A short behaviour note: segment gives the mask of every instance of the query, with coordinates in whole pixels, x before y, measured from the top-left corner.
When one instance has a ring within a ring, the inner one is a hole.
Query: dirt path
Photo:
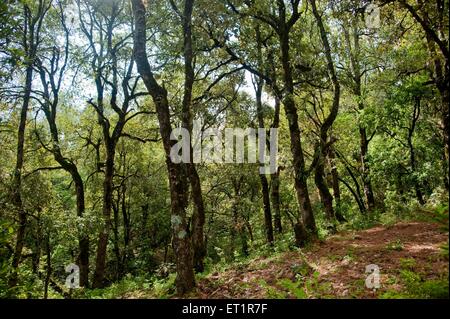
[[[410,269],[420,274],[423,279],[436,279],[448,272],[448,260],[444,260],[439,248],[448,241],[448,234],[441,232],[438,225],[424,222],[402,222],[389,227],[375,227],[364,231],[341,233],[330,237],[324,242],[318,242],[302,252],[290,252],[266,259],[261,258],[241,267],[234,267],[222,273],[214,273],[199,282],[197,297],[202,298],[293,298],[297,297],[316,298],[375,298],[385,291],[399,291],[403,289],[399,276],[400,269]],[[378,265],[380,272],[380,289],[374,291],[365,287],[365,269],[368,264]]]

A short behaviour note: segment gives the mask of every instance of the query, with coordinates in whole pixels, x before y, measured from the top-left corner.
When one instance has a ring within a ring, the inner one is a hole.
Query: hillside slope
[[[330,237],[325,242],[317,242],[306,249],[279,254],[270,258],[258,258],[246,264],[235,265],[223,272],[211,274],[199,281],[197,291],[192,297],[203,298],[403,298],[418,297],[425,298],[448,297],[448,256],[443,253],[442,246],[448,243],[448,233],[441,231],[438,224],[419,222],[402,222],[388,227],[380,226],[361,231],[341,233]],[[369,263],[379,266],[380,289],[366,289],[366,267]]]

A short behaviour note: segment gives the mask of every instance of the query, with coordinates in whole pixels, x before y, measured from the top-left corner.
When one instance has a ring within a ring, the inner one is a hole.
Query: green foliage
[[[391,250],[398,251],[402,251],[404,248],[404,246],[401,240],[400,239],[396,239],[395,241],[390,242],[386,245],[386,249]]]
[[[444,231],[448,232],[449,230],[449,209],[448,204],[442,204],[438,206],[431,212],[431,219],[436,222],[439,223],[443,230]]]
[[[409,270],[413,270],[416,265],[416,262],[414,258],[401,258],[400,260],[400,264],[403,269]]]
[[[286,293],[276,288],[269,285],[263,280],[262,279],[258,282],[261,287],[265,288],[267,298],[272,299],[285,299],[286,297]]]
[[[10,258],[11,253],[7,247],[14,233],[14,229],[12,225],[8,222],[0,219],[0,298],[4,298],[9,295],[8,286],[8,278],[10,270]]]
[[[167,277],[162,279],[155,277],[148,278],[144,277],[139,277],[128,275],[124,277],[121,281],[117,282],[106,288],[102,289],[85,290],[73,291],[76,293],[73,297],[77,298],[108,299],[120,299],[125,298],[129,299],[152,298],[156,298],[165,299],[171,297],[175,291],[175,274],[171,274]]]
[[[203,119],[205,127],[236,128],[278,126],[279,202],[283,232],[274,234],[274,243],[268,244],[258,163],[201,163],[197,165],[206,213],[204,231],[207,247],[204,272],[196,279],[228,270],[245,271],[250,265],[262,270],[271,261],[281,264],[284,253],[310,251],[317,243],[308,242],[303,248],[296,247],[293,225],[305,217],[303,200],[309,199],[313,210],[319,241],[324,241],[337,231],[360,230],[379,225],[390,227],[399,221],[422,220],[436,222],[448,233],[448,191],[444,188],[448,167],[444,144],[442,86],[436,85],[441,76],[435,67],[446,64],[439,52],[435,55],[421,25],[398,5],[385,5],[380,27],[372,30],[364,24],[363,10],[350,0],[317,2],[326,29],[340,91],[339,108],[336,119],[325,136],[326,150],[318,160],[323,162],[326,185],[333,196],[333,208],[346,218],[343,223],[327,218],[322,200],[315,184],[314,154],[322,138],[324,124],[336,101],[318,24],[306,1],[300,1],[299,18],[288,30],[290,61],[283,61],[279,32],[263,19],[257,22],[252,15],[277,17],[282,1],[236,1],[237,16],[225,1],[197,0],[193,13],[192,26],[194,73],[190,114],[184,110],[186,87],[183,28],[178,15],[167,1],[154,1],[146,17],[149,33],[146,45],[155,79],[167,92],[171,127],[182,127],[185,116]],[[97,239],[106,225],[109,230],[105,274],[109,286],[103,289],[81,289],[73,292],[75,298],[170,298],[174,292],[176,257],[172,248],[171,197],[164,145],[160,141],[160,118],[133,61],[133,20],[128,1],[48,0],[49,10],[38,10],[43,2],[30,0],[0,1],[0,247],[0,297],[43,298],[47,260],[52,266],[52,280],[62,285],[66,275],[64,267],[78,260],[80,237],[90,240],[90,280],[96,265]],[[319,276],[304,258],[291,264],[296,280],[281,279],[275,287],[262,282],[270,298],[306,298],[327,296],[328,287],[319,280]],[[13,189],[18,145],[17,139],[25,88],[25,69],[32,63],[33,70],[31,98],[26,120],[23,164],[20,189]],[[425,297],[445,295],[440,281],[425,281],[414,273],[415,260],[400,260],[404,285]],[[11,258],[17,241],[18,215],[23,208],[27,219],[17,287],[10,290],[7,282],[11,269]],[[437,21],[432,1],[417,7],[419,15],[427,18],[436,34],[448,34],[448,15]],[[187,234],[192,234],[196,208],[188,179],[185,186]],[[77,169],[84,188],[84,216],[78,216],[75,177],[68,167]],[[261,113],[252,84],[258,77],[249,70],[250,66],[271,79],[263,79]],[[109,164],[106,150],[113,145],[115,150],[112,185],[105,183],[105,169]],[[358,255],[350,248],[341,256],[334,253],[327,258],[332,262],[355,261]],[[375,199],[375,209],[370,212],[366,193],[370,183]],[[386,250],[400,251],[404,249],[401,239],[386,244]],[[298,191],[297,175],[308,185],[308,195]],[[302,157],[292,153],[293,143],[300,136]],[[286,111],[287,97],[293,98],[295,114]],[[287,19],[293,16],[293,1],[284,8]],[[275,122],[275,101],[281,98],[279,119]],[[286,82],[286,65],[291,67],[292,84]],[[20,192],[22,204],[12,199],[12,190]],[[266,175],[270,191],[274,190],[274,176]],[[256,22],[264,43],[256,43]],[[62,298],[50,286],[48,298]],[[442,247],[442,257],[448,259],[448,243]],[[293,163],[301,163],[306,172],[297,171]],[[49,97],[44,97],[45,82],[49,85]],[[104,210],[110,203],[113,209],[106,217]],[[128,110],[119,104],[130,98]],[[289,120],[298,118],[299,131]],[[110,185],[113,189],[111,199],[105,195]],[[114,129],[118,123],[123,124],[123,132]],[[395,292],[386,292],[386,296],[396,297]],[[408,290],[404,296],[416,296]]]
[[[423,280],[420,274],[414,272],[409,270],[400,270],[400,277],[402,282],[405,286],[406,290],[400,292],[392,291],[388,291],[382,294],[379,298],[386,299],[396,299],[413,298],[415,299],[420,298],[443,299],[449,299],[449,293],[448,278],[437,279],[427,280]]]
[[[279,285],[287,290],[289,294],[293,296],[298,299],[305,299],[307,298],[307,294],[305,293],[304,288],[299,284],[302,282],[294,282],[286,278],[281,280],[278,283]]]

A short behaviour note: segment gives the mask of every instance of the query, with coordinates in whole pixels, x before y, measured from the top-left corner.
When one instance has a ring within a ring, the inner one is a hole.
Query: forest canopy
[[[0,297],[23,298],[115,297],[111,290],[121,284],[152,292],[146,297],[163,297],[189,294],[204,286],[203,279],[221,267],[292,251],[301,251],[344,231],[353,231],[427,216],[448,223],[449,167],[449,7],[448,0],[168,0],[7,0],[0,3]],[[224,154],[209,161],[195,160],[197,143],[208,145],[201,155],[219,149]],[[65,285],[70,272],[76,277],[76,288]],[[404,244],[393,242],[388,251],[404,249]],[[177,132],[185,133],[183,148],[174,149],[181,138]],[[260,169],[269,159],[277,162],[271,169]],[[227,141],[241,146],[240,151],[227,148]],[[296,298],[311,296],[306,293],[294,288]],[[235,136],[220,138],[229,129]],[[203,132],[199,141],[193,137],[197,131]],[[292,289],[291,281],[280,281]],[[259,148],[251,161],[253,147]]]

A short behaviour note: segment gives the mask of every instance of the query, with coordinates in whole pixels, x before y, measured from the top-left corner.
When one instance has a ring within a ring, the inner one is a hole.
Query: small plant
[[[447,260],[449,260],[449,245],[448,243],[441,246],[441,252],[440,252],[443,257]]]
[[[402,269],[411,270],[413,270],[416,265],[416,263],[415,259],[411,258],[401,258],[400,260],[400,264]]]
[[[167,278],[163,279],[158,279],[153,282],[152,289],[152,293],[156,296],[154,297],[159,298],[163,299],[168,298],[174,294],[175,292],[175,282],[176,274],[170,274]]]
[[[449,216],[448,214],[449,210],[448,205],[439,205],[441,206],[437,206],[434,210],[430,212],[431,216],[431,219],[441,225],[442,230],[448,232],[449,230]]]
[[[424,298],[441,299],[445,299],[449,298],[449,294],[448,277],[439,279],[425,280],[422,278],[420,274],[409,270],[400,270],[400,279],[404,284],[406,289],[407,290],[397,294],[390,292],[383,296],[383,298],[391,298],[395,297],[400,298]]]
[[[312,277],[308,278],[305,282],[305,291],[307,292],[308,296],[312,296],[318,298],[322,298],[327,297],[331,287],[329,283],[320,283],[319,281],[319,277],[320,273],[316,271],[312,274]]]
[[[389,243],[386,248],[389,250],[400,251],[402,251],[404,248],[404,246],[401,240],[399,239],[398,239],[394,241]]]
[[[355,248],[349,247],[346,252],[346,255],[342,257],[342,260],[346,260],[350,261],[354,259],[355,258],[355,254],[354,249]]]
[[[266,293],[267,298],[274,299],[282,299],[286,298],[286,294],[284,292],[280,291],[274,287],[270,286],[267,282],[262,279],[261,278],[258,282],[260,286],[264,288]]]
[[[286,289],[289,293],[290,294],[294,296],[298,299],[306,299],[307,295],[303,288],[300,281],[294,282],[286,278],[279,280],[278,283],[279,285]]]
[[[292,265],[291,268],[294,273],[294,274],[299,275],[302,277],[305,277],[309,275],[313,272],[313,268],[305,261],[300,262],[302,263]]]

